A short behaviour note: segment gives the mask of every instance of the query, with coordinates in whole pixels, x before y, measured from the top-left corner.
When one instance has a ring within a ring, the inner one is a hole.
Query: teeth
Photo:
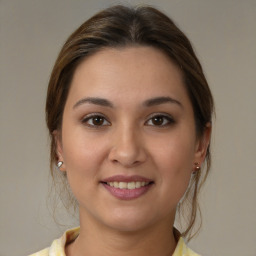
[[[127,189],[127,183],[125,182],[119,182],[119,188],[122,189]]]
[[[135,184],[135,187],[138,188],[142,186],[142,182],[138,182],[138,180]]]
[[[116,181],[112,182],[107,182],[107,183],[109,186],[121,189],[131,189],[129,190],[133,189],[138,188],[145,186],[149,184],[149,182],[144,182],[146,181],[140,182],[141,181],[131,182],[119,182]]]

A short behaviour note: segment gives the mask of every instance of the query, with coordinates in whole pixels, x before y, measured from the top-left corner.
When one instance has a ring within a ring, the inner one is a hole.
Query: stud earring
[[[63,165],[63,161],[58,161],[57,166],[59,168]]]
[[[195,165],[195,169],[193,173],[197,172],[201,170],[201,168],[198,162],[196,162]]]

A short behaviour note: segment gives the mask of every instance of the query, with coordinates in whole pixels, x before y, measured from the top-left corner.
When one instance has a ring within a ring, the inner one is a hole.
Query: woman
[[[55,175],[56,165],[67,181],[79,208],[80,227],[66,232],[61,239],[55,240],[51,247],[32,255],[65,255],[69,256],[90,255],[175,255],[198,255],[186,246],[182,237],[191,238],[197,212],[197,198],[199,190],[208,173],[210,165],[210,154],[209,147],[213,106],[212,96],[200,64],[187,38],[170,19],[156,9],[149,7],[130,8],[122,6],[114,6],[97,14],[83,24],[70,36],[60,52],[50,77],[46,106],[46,118],[51,140],[51,160],[52,174]],[[187,217],[182,224],[188,223],[184,230],[178,231],[174,228],[175,214],[180,212]],[[184,212],[181,206],[185,204],[189,212]]]

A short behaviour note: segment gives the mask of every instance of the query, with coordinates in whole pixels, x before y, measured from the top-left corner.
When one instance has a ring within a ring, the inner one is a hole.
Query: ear
[[[197,140],[195,151],[194,163],[198,163],[199,165],[199,166],[204,162],[207,151],[209,146],[211,135],[212,128],[211,123],[207,123],[203,132],[203,133]]]
[[[59,170],[64,172],[65,171],[66,171],[65,163],[64,161],[63,152],[61,136],[61,131],[57,130],[54,130],[53,133],[55,144],[56,162],[57,160],[56,166],[59,161],[63,162],[63,163],[59,169]]]

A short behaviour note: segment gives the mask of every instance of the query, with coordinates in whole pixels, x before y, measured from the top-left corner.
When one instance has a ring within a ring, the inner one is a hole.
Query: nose
[[[146,161],[147,155],[144,144],[143,139],[139,131],[139,129],[136,129],[128,126],[124,126],[117,130],[115,132],[112,137],[111,143],[112,145],[111,149],[109,153],[109,160],[115,163],[118,163],[127,168],[136,166]]]

